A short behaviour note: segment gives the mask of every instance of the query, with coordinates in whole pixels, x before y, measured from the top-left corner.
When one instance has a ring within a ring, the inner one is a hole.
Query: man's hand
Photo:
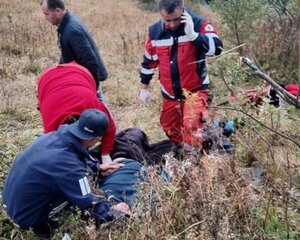
[[[186,10],[185,9],[181,17],[181,23],[184,23],[185,25],[184,30],[187,36],[193,41],[198,37],[198,32],[197,34],[194,30],[194,24],[192,18]]]
[[[114,210],[130,214],[130,210],[129,206],[125,203],[119,203],[117,204],[113,206],[112,205],[112,209],[114,209]]]
[[[104,164],[100,164],[100,168],[99,171],[102,176],[108,176],[114,172],[116,170],[125,165],[120,163],[115,162],[111,162],[111,163]]]
[[[144,89],[142,87],[139,91],[139,97],[143,103],[144,105],[148,105],[150,103],[151,99],[151,95],[148,89]]]

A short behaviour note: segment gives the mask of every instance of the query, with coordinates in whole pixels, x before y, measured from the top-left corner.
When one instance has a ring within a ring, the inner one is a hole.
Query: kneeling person
[[[88,152],[89,148],[99,141],[106,131],[109,123],[108,119],[104,113],[96,109],[86,109],[81,115],[77,122],[69,125],[63,125],[56,131],[41,136],[30,146],[18,155],[5,181],[3,192],[3,205],[5,210],[13,221],[23,229],[27,229],[31,228],[37,233],[50,233],[49,218],[62,206],[68,204],[76,206],[83,210],[89,210],[97,221],[103,221],[111,220],[118,211],[128,211],[128,204],[122,203],[112,206],[107,200],[101,199],[92,193],[90,187],[87,177],[87,162],[91,157]]]

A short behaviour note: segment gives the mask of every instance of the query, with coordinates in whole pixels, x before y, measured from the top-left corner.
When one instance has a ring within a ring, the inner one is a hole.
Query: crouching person
[[[120,203],[113,206],[106,200],[100,198],[92,193],[87,177],[87,161],[91,158],[88,152],[88,148],[99,142],[107,130],[109,122],[105,114],[97,109],[86,109],[80,116],[79,120],[75,123],[68,125],[63,125],[57,130],[41,136],[26,149],[19,154],[13,164],[4,184],[3,193],[3,207],[12,220],[23,229],[30,229],[39,234],[51,234],[51,225],[49,220],[57,211],[67,204],[81,209],[90,211],[95,220],[102,222],[111,220],[116,216],[126,212],[130,209],[126,203]],[[119,167],[115,165],[115,170]]]
[[[76,121],[82,112],[86,109],[95,108],[105,113],[109,120],[109,124],[106,132],[103,136],[100,147],[101,160],[105,163],[111,162],[110,153],[112,151],[114,144],[116,129],[116,125],[110,113],[110,111],[104,103],[99,100],[96,94],[96,85],[94,79],[87,69],[74,62],[66,64],[60,64],[44,70],[40,75],[37,82],[37,88],[38,106],[42,119],[44,131],[46,133],[57,130],[60,125]]]

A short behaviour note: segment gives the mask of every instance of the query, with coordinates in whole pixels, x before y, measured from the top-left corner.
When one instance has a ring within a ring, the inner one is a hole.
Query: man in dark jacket
[[[142,101],[146,104],[150,101],[151,97],[148,87],[154,73],[154,69],[159,67],[159,77],[163,99],[160,121],[162,128],[171,141],[180,146],[183,142],[188,150],[194,147],[202,148],[203,136],[202,132],[204,124],[208,117],[207,109],[207,105],[209,81],[205,59],[206,55],[220,55],[223,45],[211,23],[207,20],[197,15],[190,10],[184,7],[182,0],[161,0],[159,3],[159,10],[161,15],[161,19],[149,27],[144,56],[140,71],[141,82],[139,96]],[[188,101],[187,95],[191,95],[193,93],[192,101]]]
[[[61,50],[61,56],[60,63],[68,63],[72,61],[76,61],[79,64],[85,67],[90,71],[93,76],[97,86],[98,90],[99,98],[102,99],[101,83],[99,83],[107,78],[107,71],[99,53],[98,49],[90,33],[87,28],[81,20],[66,9],[66,6],[64,0],[41,0],[40,4],[42,12],[45,16],[46,20],[52,24],[58,26],[57,33],[58,31],[58,38],[59,46]]]
[[[87,177],[87,167],[88,161],[93,161],[90,156],[87,149],[99,141],[104,134],[108,126],[108,119],[104,113],[96,109],[88,109],[83,112],[77,122],[70,125],[63,125],[56,131],[41,136],[30,146],[18,155],[6,179],[3,190],[3,207],[12,220],[23,229],[27,229],[31,228],[37,233],[49,233],[51,230],[49,224],[49,220],[62,208],[68,204],[78,207],[83,210],[89,210],[96,220],[101,221],[111,220],[115,214],[129,210],[128,204],[122,203],[113,206],[107,201],[98,197],[92,193]],[[98,171],[104,176],[108,175],[123,165],[115,163],[108,166],[98,166]]]

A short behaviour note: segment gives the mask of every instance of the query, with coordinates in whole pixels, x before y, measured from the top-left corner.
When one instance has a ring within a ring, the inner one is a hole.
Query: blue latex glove
[[[234,121],[232,120],[227,120],[223,129],[224,132],[222,133],[226,136],[227,136],[231,135],[234,131]]]

